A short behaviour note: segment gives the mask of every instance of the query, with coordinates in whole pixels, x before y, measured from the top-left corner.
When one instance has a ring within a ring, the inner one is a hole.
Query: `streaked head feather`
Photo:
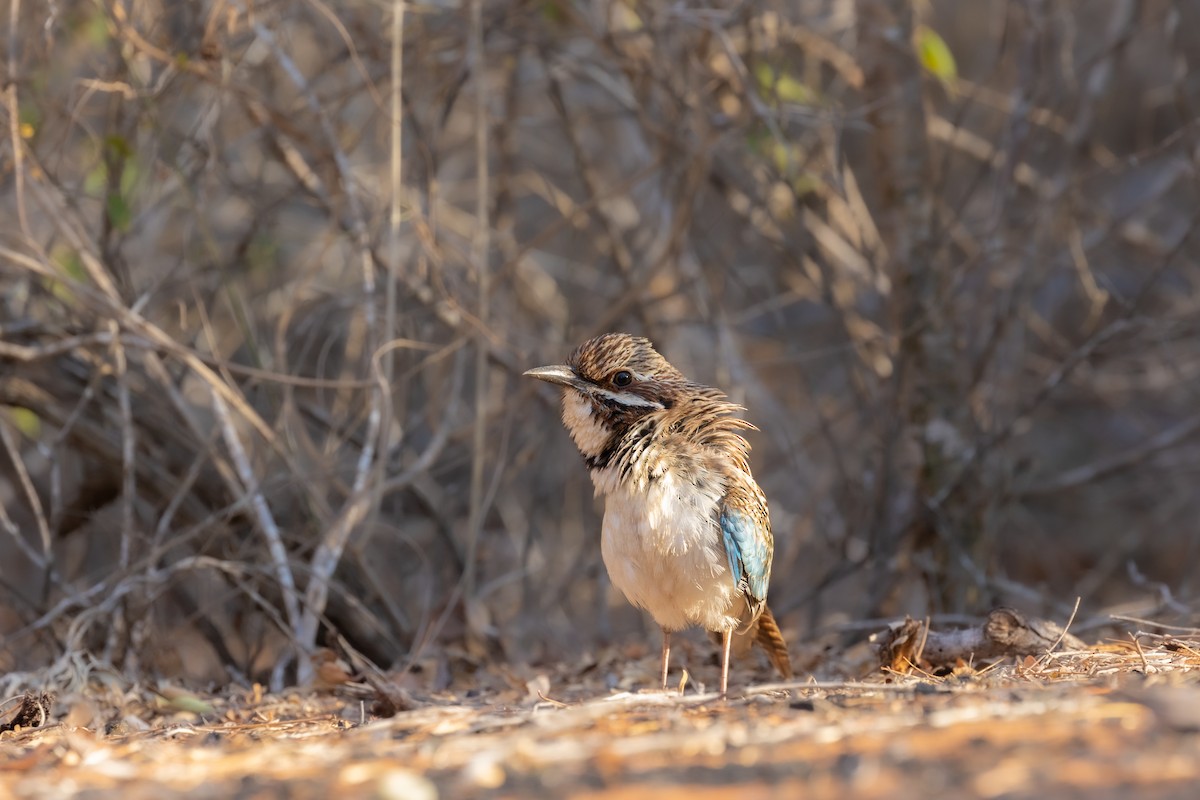
[[[649,443],[687,446],[699,454],[712,451],[733,462],[729,465],[745,471],[749,445],[740,433],[755,426],[737,416],[744,408],[729,401],[720,390],[691,382],[655,350],[650,340],[621,333],[608,333],[587,341],[575,349],[564,366],[567,376],[556,374],[554,381],[563,385],[563,421],[590,467],[596,469],[614,465],[627,474]],[[627,372],[633,379],[624,385],[622,372]]]

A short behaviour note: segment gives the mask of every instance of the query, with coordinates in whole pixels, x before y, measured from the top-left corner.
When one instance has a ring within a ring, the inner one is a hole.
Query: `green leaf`
[[[279,240],[267,233],[259,233],[252,238],[245,255],[245,262],[251,272],[265,272],[276,265],[281,249],[281,244]]]
[[[133,153],[133,149],[125,137],[115,134],[110,134],[105,139],[105,146],[112,155],[121,159],[129,158]]]
[[[123,232],[128,231],[132,223],[132,212],[124,196],[117,193],[112,193],[107,196],[106,209],[109,221],[116,230]]]
[[[108,174],[108,167],[102,160],[88,171],[84,179],[83,188],[88,195],[94,196],[98,196],[102,194],[107,184]]]
[[[812,105],[816,103],[817,97],[815,92],[799,80],[787,72],[778,72],[767,64],[761,63],[755,67],[755,76],[761,93],[783,103],[803,105]]]
[[[119,189],[123,196],[130,197],[133,193],[140,176],[140,171],[135,160],[130,159],[123,163],[121,173],[119,184]]]
[[[792,143],[782,142],[776,139],[772,138],[766,147],[767,155],[778,173],[782,175],[789,175],[793,173],[797,164],[802,156],[802,152],[798,146]]]
[[[543,18],[549,22],[561,25],[569,21],[568,15],[558,0],[544,0],[540,5],[539,11]]]
[[[215,712],[215,708],[211,703],[184,689],[172,686],[165,686],[158,692],[166,706],[175,710],[193,713],[199,715],[211,714]]]
[[[51,294],[67,305],[73,305],[77,300],[71,287],[74,282],[84,283],[88,282],[88,276],[78,251],[62,245],[56,245],[51,252],[51,258],[61,271],[68,279],[61,280],[51,279],[47,282],[47,287]]]
[[[52,252],[52,258],[65,274],[77,281],[82,282],[86,281],[88,277],[81,258],[76,250],[63,246],[54,248]]]
[[[953,82],[957,77],[957,67],[953,54],[944,40],[935,30],[921,24],[914,32],[914,43],[919,61],[926,70],[943,82]]]
[[[41,127],[42,121],[42,115],[39,109],[35,106],[28,102],[22,102],[19,113],[19,121],[22,126],[27,125],[36,130]]]
[[[41,430],[41,422],[39,416],[34,412],[25,408],[11,407],[6,410],[8,416],[14,426],[29,439],[37,439]]]
[[[83,38],[94,47],[99,48],[106,46],[111,38],[107,19],[103,11],[98,10],[87,18],[82,30]]]

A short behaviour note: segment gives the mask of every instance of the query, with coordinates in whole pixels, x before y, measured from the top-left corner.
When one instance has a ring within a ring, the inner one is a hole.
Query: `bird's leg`
[[[670,645],[671,633],[664,628],[663,631],[661,661],[661,682],[662,690],[666,692],[669,665]]]
[[[727,629],[722,632],[722,660],[720,686],[720,694],[722,698],[726,697],[727,691],[729,664],[733,631],[732,629]]]

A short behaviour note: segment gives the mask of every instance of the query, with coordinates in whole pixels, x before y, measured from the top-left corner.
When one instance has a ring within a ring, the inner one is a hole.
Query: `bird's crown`
[[[648,339],[621,333],[607,333],[589,340],[578,346],[569,357],[568,364],[580,377],[596,385],[610,384],[617,389],[627,389],[635,384],[644,385],[651,381],[670,383],[686,383],[685,377],[659,354]]]

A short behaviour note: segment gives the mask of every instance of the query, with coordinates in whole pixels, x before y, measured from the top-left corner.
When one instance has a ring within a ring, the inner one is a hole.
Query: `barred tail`
[[[772,613],[768,607],[764,606],[762,612],[757,621],[756,641],[761,646],[776,669],[784,679],[790,679],[794,676],[785,641],[777,623]]]

